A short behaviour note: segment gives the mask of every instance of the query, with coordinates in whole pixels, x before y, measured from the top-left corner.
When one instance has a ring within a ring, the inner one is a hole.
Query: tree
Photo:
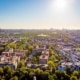
[[[72,74],[72,76],[77,76],[75,77],[79,78],[79,72],[78,71],[74,71]]]
[[[34,79],[33,78],[35,74],[34,72],[30,72],[29,75],[30,79]]]
[[[54,63],[52,61],[48,61],[48,66],[50,67],[51,73],[52,71],[53,66],[54,68]]]
[[[13,72],[13,71],[10,66],[6,65],[6,67],[5,65],[3,69],[4,73],[5,79],[8,79],[6,80],[10,79]]]
[[[52,75],[49,75],[48,78],[48,80],[54,80]]]
[[[49,72],[45,71],[42,73],[42,80],[48,80]]]
[[[4,47],[7,49],[11,48],[16,49],[16,43],[10,43]]]
[[[18,80],[18,78],[19,77],[15,76],[10,79],[11,80]]]
[[[32,57],[33,62],[36,63],[37,63],[37,61],[36,57]]]
[[[0,75],[3,75],[3,68],[0,68]]]
[[[66,73],[69,75],[73,74],[72,73],[71,69],[68,67],[66,69]]]
[[[49,60],[54,61],[56,60],[55,56],[53,54],[49,59]]]
[[[18,68],[24,67],[24,61],[23,60],[18,63]]]
[[[41,71],[40,68],[36,68],[38,69],[35,69],[35,73],[38,74],[40,74]]]
[[[57,78],[56,74],[54,74],[52,75],[54,80],[57,80]]]
[[[31,46],[28,46],[28,50],[31,51],[32,51],[33,47],[34,46],[29,45]]]
[[[0,47],[0,52],[4,51],[5,48],[4,47]]]
[[[78,80],[76,76],[71,76],[70,80]]]
[[[17,49],[23,50],[23,46],[21,45],[17,47],[19,48]]]

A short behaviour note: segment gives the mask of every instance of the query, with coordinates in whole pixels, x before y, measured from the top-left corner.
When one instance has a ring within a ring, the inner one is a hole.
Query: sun
[[[66,0],[53,0],[51,4],[51,9],[58,11],[65,10],[68,6],[68,1]]]
[[[58,9],[62,9],[66,7],[67,5],[67,1],[65,0],[55,0],[54,3],[54,7]]]

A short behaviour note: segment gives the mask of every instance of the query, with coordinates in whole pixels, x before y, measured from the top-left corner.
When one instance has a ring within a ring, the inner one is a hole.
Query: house
[[[74,70],[80,70],[80,62],[74,62],[76,63],[68,62],[62,62],[64,63],[60,63],[62,64],[58,66],[58,70],[63,71],[67,69],[68,68],[69,68],[73,71]]]
[[[37,49],[33,49],[32,51],[32,55],[35,55],[42,52],[44,49],[43,48],[39,48]]]
[[[46,55],[41,55],[39,58],[39,64],[47,64],[48,62],[48,56]]]
[[[17,50],[9,49],[4,51],[3,50],[2,55],[9,56],[17,56],[24,57],[25,55],[26,50]]]
[[[14,65],[11,63],[6,63],[0,62],[0,67],[3,67],[7,65],[11,67],[13,69],[15,69],[15,65]]]
[[[16,70],[18,62],[20,61],[20,57],[16,56],[9,56],[1,55],[0,57],[0,61],[1,65],[4,65],[5,63],[9,64],[13,64]]]

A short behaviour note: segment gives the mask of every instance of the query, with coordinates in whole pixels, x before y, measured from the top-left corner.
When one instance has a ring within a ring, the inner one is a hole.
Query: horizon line
[[[68,29],[64,28],[60,29],[53,28],[47,29],[37,29],[39,28],[32,29],[34,28],[30,29],[24,29],[26,28],[22,29],[20,29],[16,28],[18,29],[14,28],[15,29],[9,28],[10,29],[4,28],[0,28],[0,30],[80,30],[80,29]]]

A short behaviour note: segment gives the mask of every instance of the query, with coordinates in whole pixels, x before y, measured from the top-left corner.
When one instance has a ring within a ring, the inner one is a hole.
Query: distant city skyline
[[[80,0],[0,0],[0,28],[3,29],[51,29],[49,28],[58,29],[80,29]]]

